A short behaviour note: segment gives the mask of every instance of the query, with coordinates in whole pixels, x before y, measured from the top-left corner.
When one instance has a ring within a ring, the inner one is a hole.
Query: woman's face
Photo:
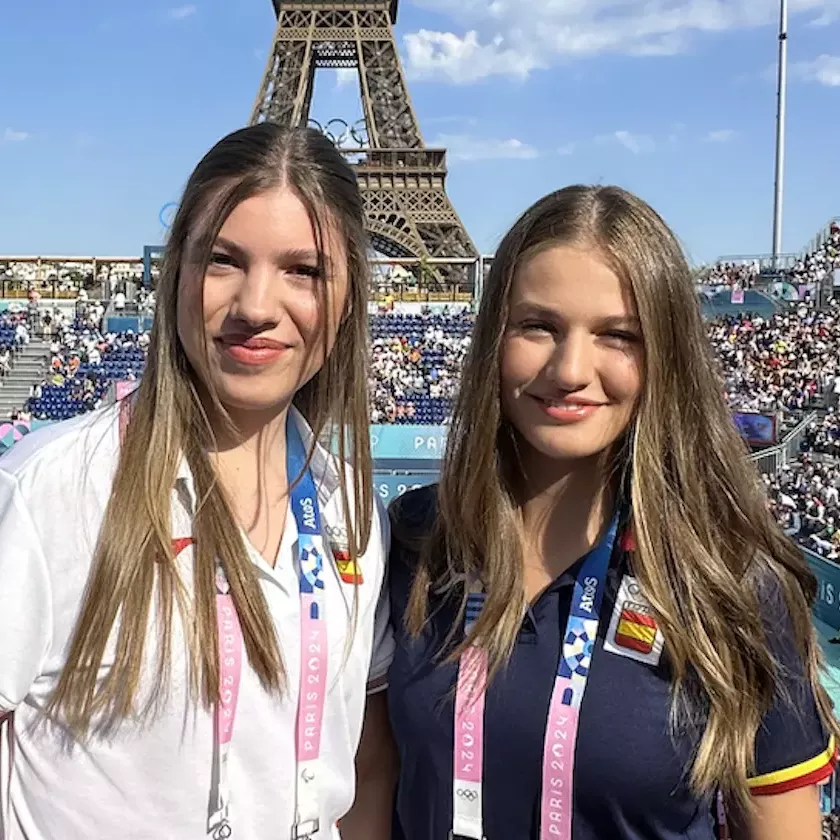
[[[320,276],[316,236],[306,208],[293,190],[282,186],[246,199],[233,210],[219,232],[205,276],[201,277],[191,263],[189,242],[181,269],[178,303],[178,333],[188,358],[202,380],[213,387],[228,412],[256,411],[272,413],[288,405],[297,391],[319,371],[332,348],[347,300],[348,280],[345,249],[335,229],[324,224],[323,259],[329,277]]]
[[[644,350],[639,322],[632,295],[596,251],[558,245],[538,253],[519,267],[512,286],[509,318],[504,338],[501,363],[501,393],[503,414],[537,455],[557,461],[570,462],[599,454],[616,442],[629,427],[643,387]]]

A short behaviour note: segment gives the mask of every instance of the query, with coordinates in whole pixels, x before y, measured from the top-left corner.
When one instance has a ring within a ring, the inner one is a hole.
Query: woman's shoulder
[[[421,555],[425,541],[432,533],[437,512],[437,484],[408,491],[391,502],[388,509],[391,533],[391,543],[389,557],[389,573],[392,596],[395,590],[405,590],[407,594]]]
[[[62,481],[71,485],[68,489],[78,490],[83,471],[103,467],[105,462],[113,462],[118,451],[117,408],[111,406],[59,422],[45,425],[26,435],[9,450],[0,460],[0,471],[15,478],[21,486],[35,488],[42,482],[54,487]]]

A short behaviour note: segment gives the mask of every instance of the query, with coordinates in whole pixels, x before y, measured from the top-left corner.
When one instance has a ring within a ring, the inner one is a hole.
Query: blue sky
[[[777,0],[401,0],[396,33],[426,143],[450,147],[449,193],[479,248],[490,253],[517,214],[546,191],[574,182],[617,183],[642,195],[671,222],[695,262],[723,255],[768,252],[771,235]],[[273,35],[274,15],[270,0],[143,0],[28,0],[3,6],[0,60],[0,253],[132,255],[161,240],[160,207],[176,199],[192,167],[218,138],[247,122]],[[840,0],[791,0],[789,115],[784,250],[799,251],[840,208]],[[351,119],[361,112],[355,87],[332,71],[318,71],[313,117]]]

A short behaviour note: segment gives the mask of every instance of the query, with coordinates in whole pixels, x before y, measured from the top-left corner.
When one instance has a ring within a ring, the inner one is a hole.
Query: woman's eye
[[[299,275],[316,279],[321,278],[321,271],[318,266],[308,265],[296,265],[292,268],[292,272]]]
[[[605,337],[617,341],[627,343],[636,343],[640,338],[634,333],[619,331],[612,331],[605,334]]]
[[[215,251],[211,253],[210,260],[210,265],[225,266],[233,266],[236,264],[234,259],[227,253]]]
[[[553,330],[553,326],[547,322],[535,321],[528,321],[521,324],[520,327],[523,332],[550,332]]]

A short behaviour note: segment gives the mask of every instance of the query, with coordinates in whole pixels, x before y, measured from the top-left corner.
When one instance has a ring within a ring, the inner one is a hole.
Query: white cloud
[[[560,146],[557,150],[557,154],[564,156],[568,156],[572,155],[576,151],[577,145],[575,142],[570,142]]]
[[[452,33],[444,33],[421,30],[405,36],[404,41],[408,59],[407,68],[410,77],[425,79],[439,78],[458,83],[469,83],[494,75],[503,75],[524,78],[534,69],[543,65],[528,54],[505,46],[501,37],[495,38],[490,44],[479,44],[477,32],[471,30],[462,38]]]
[[[14,143],[24,142],[30,138],[30,134],[28,132],[15,130],[8,127],[3,132],[2,138],[5,142]]]
[[[635,134],[626,130],[617,130],[611,134],[599,135],[596,139],[596,143],[603,145],[611,143],[617,143],[635,155],[652,152],[655,148],[655,142],[651,136],[644,134]]]
[[[838,18],[838,12],[825,11],[816,18],[809,22],[809,26],[820,28],[826,27],[834,23]]]
[[[840,56],[822,54],[812,61],[808,62],[800,62],[793,65],[794,72],[801,78],[827,86],[832,87],[840,86]]]
[[[440,0],[413,0],[418,5],[448,17],[454,22],[453,31],[420,30],[404,37],[408,71],[413,77],[467,83],[492,76],[527,77],[533,70],[605,53],[639,56],[673,55],[688,50],[698,36],[773,25],[778,18],[778,0],[573,0]],[[808,19],[822,24],[840,15],[840,0],[791,0],[791,18],[806,14]]]
[[[181,21],[193,16],[197,13],[198,9],[196,5],[192,4],[185,5],[171,8],[167,10],[167,18],[174,21]]]
[[[428,145],[433,148],[446,148],[451,158],[463,161],[474,161],[504,159],[512,159],[527,160],[539,157],[539,151],[534,147],[515,138],[504,140],[481,138],[463,134],[440,134]]]
[[[703,142],[718,144],[724,144],[729,142],[735,138],[737,134],[736,130],[730,129],[710,130],[703,138]]]
[[[340,89],[357,83],[358,77],[358,70],[355,68],[337,68],[335,71],[336,81],[335,88]]]

